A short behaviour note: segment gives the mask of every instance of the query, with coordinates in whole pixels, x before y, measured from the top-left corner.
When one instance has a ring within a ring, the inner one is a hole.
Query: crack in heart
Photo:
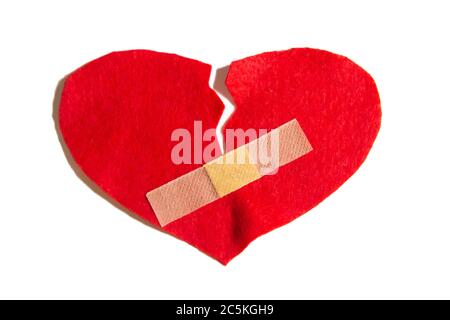
[[[221,99],[225,107],[216,129],[216,134],[219,145],[222,153],[225,153],[225,138],[223,134],[224,126],[236,109],[236,106],[230,93],[227,87],[225,82],[229,71],[229,65],[222,67],[215,70],[211,73],[210,83],[209,84],[215,91]]]

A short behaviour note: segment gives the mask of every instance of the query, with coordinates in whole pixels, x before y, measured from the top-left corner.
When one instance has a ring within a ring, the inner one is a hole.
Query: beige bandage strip
[[[167,183],[149,192],[147,197],[161,225],[164,226],[185,216],[208,204],[241,188],[265,175],[275,174],[280,167],[301,157],[311,151],[312,147],[296,119],[292,120],[249,143],[231,151],[207,163],[200,168]]]

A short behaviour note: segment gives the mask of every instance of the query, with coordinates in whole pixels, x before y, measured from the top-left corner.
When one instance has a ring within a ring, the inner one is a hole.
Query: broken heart
[[[314,150],[280,168],[276,174],[265,176],[234,191],[165,226],[165,231],[190,244],[225,264],[242,251],[254,239],[293,220],[313,208],[337,189],[357,170],[366,158],[379,131],[381,120],[380,100],[376,86],[370,75],[348,58],[320,50],[306,48],[260,54],[231,63],[226,83],[236,105],[236,110],[223,129],[273,129],[293,119],[297,119]],[[208,84],[211,66],[201,62],[175,55],[144,50],[134,50],[109,54],[85,65],[66,77],[59,105],[56,122],[65,146],[84,175],[104,192],[110,199],[155,227],[161,228],[156,216],[146,197],[148,192],[201,167],[204,161],[175,165],[171,158],[172,147],[171,133],[178,128],[191,128],[195,121],[202,121],[203,129],[216,128],[223,109],[223,103]],[[202,148],[206,148],[206,142],[202,140]]]

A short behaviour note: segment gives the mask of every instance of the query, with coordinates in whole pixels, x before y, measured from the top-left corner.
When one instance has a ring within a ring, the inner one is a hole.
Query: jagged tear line
[[[223,127],[228,120],[235,111],[236,107],[230,92],[226,86],[225,81],[227,77],[229,70],[229,65],[222,67],[215,70],[213,69],[211,73],[210,80],[210,86],[218,95],[221,99],[224,105],[224,110],[218,123],[216,130],[216,134],[222,153],[224,153],[225,147],[225,138],[222,133]]]

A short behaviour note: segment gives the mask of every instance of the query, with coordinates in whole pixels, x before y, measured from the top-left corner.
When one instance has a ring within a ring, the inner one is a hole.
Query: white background
[[[450,93],[449,1],[336,1],[303,3],[299,1],[121,1],[41,1],[0,1],[0,298],[307,298],[450,298],[450,198],[449,150]],[[135,221],[90,190],[75,174],[67,162],[57,138],[52,117],[52,101],[58,80],[84,63],[112,51],[138,48],[177,53],[221,67],[237,59],[262,52],[305,46],[329,50],[349,57],[371,73],[379,87],[384,115],[381,132],[369,157],[360,170],[343,187],[312,211],[292,223],[257,240],[243,253],[225,267],[186,244]]]

